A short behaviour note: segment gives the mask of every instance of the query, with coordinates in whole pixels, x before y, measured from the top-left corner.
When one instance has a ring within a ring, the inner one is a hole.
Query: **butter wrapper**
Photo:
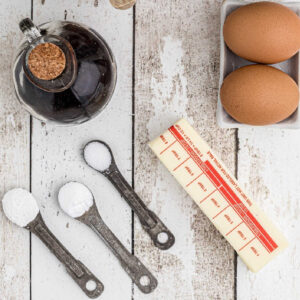
[[[153,151],[210,220],[232,246],[251,271],[257,272],[288,245],[287,241],[280,231],[276,228],[263,212],[246,194],[241,188],[234,177],[210,148],[207,144],[197,133],[186,120],[181,119],[149,144]]]

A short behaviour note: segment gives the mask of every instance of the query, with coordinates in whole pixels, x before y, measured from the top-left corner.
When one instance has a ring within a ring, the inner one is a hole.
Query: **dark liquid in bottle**
[[[89,31],[75,23],[67,22],[60,22],[61,27],[58,29],[52,29],[56,26],[48,26],[48,24],[41,26],[41,34],[46,35],[50,34],[55,35],[59,35],[68,41],[72,46],[77,57],[78,70],[76,80],[70,88],[64,91],[55,93],[44,91],[28,80],[23,70],[23,62],[22,57],[19,57],[14,69],[17,86],[22,86],[18,90],[19,97],[25,104],[38,115],[46,119],[62,123],[81,123],[88,120],[105,106],[109,100],[113,92],[116,78],[116,66],[111,52],[106,44],[101,37],[93,31]]]

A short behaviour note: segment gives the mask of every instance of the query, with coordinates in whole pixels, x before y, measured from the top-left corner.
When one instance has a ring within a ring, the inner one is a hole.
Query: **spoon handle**
[[[162,250],[168,249],[173,245],[175,241],[175,237],[154,212],[148,209],[144,203],[131,187],[115,165],[112,165],[108,172],[104,173],[104,174],[112,183],[120,193],[130,206],[137,215],[139,219],[144,230],[147,232],[154,243],[155,246]]]
[[[101,217],[95,205],[87,212],[87,213],[77,219],[84,223],[94,230],[104,241],[118,259],[122,267],[128,274],[134,282],[142,292],[147,294],[152,292],[157,286],[157,280],[151,273],[142,263],[139,259],[130,253],[114,234],[104,222]]]
[[[103,292],[104,288],[103,284],[90,272],[84,264],[74,258],[70,253],[57,239],[52,233],[46,225],[43,220],[39,213],[38,216],[30,223],[25,227],[33,233],[38,236],[41,240],[49,249],[65,266],[67,271],[73,279],[79,286],[88,297],[92,298],[96,298]],[[88,282],[95,286],[89,290]]]

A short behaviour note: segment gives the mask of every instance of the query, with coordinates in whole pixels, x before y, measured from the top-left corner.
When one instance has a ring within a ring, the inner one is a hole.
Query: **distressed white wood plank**
[[[0,80],[1,84],[0,91],[0,104],[1,108],[0,121],[0,176],[1,180],[0,187],[0,198],[2,199],[4,193],[12,188],[20,186],[29,190],[30,175],[29,146],[29,135],[30,119],[18,103],[13,90],[13,83],[11,79],[11,63],[15,49],[16,49],[21,38],[18,27],[18,23],[21,18],[30,13],[30,0],[20,2],[16,0],[0,2]],[[30,267],[29,263],[30,257],[30,252],[29,233],[23,229],[16,226],[6,219],[3,213],[1,204],[0,213],[0,299],[11,300],[16,299],[25,300],[29,300],[30,294]]]
[[[113,8],[108,1],[99,1],[98,7],[95,1],[45,1],[43,5],[40,1],[34,1],[34,21],[39,24],[49,20],[62,19],[66,16],[68,20],[84,23],[99,32],[111,47],[117,61],[118,73],[118,83],[112,101],[102,114],[92,121],[83,125],[68,128],[44,125],[37,121],[33,124],[33,190],[39,201],[45,221],[57,236],[70,250],[75,257],[80,259],[105,284],[105,290],[100,299],[106,300],[123,299],[131,299],[131,280],[123,270],[116,259],[97,236],[86,226],[66,216],[59,208],[57,202],[57,190],[64,183],[70,180],[77,180],[86,184],[90,187],[95,196],[98,207],[103,218],[129,250],[131,249],[131,211],[111,185],[106,179],[86,166],[80,155],[81,149],[85,143],[92,139],[101,139],[110,144],[115,154],[117,163],[125,176],[130,182],[131,176],[131,136],[132,124],[131,120],[132,76],[132,10],[124,11],[119,11]],[[87,298],[66,273],[64,269],[58,262],[40,242],[34,239],[32,249],[32,300],[72,299],[72,300]]]
[[[162,1],[144,0],[137,3],[136,10],[136,81],[135,92],[136,96],[135,183],[136,190],[147,203],[165,222],[176,237],[176,244],[168,251],[157,250],[151,243],[146,233],[142,231],[138,219],[135,223],[135,251],[153,271],[159,282],[157,290],[152,294],[151,299],[178,299],[183,300],[234,299],[234,253],[231,247],[221,236],[209,221],[155,157],[147,146],[147,142],[154,138],[181,117],[187,118],[202,136],[222,158],[228,167],[234,172],[235,154],[235,138],[233,130],[221,130],[217,128],[215,117],[217,99],[219,52],[219,9],[221,1],[202,0],[196,1]],[[136,288],[135,299],[147,299]]]
[[[258,273],[254,274],[249,271],[240,259],[238,259],[237,270],[237,300],[279,300],[283,299],[296,300],[300,299],[300,288],[299,284],[300,276],[299,268],[300,264],[299,256],[300,250],[300,232],[298,228],[298,224],[300,181],[299,172],[297,168],[300,162],[300,134],[298,130],[275,130],[260,128],[255,129],[241,129],[238,133],[239,146],[238,159],[238,179],[253,200],[258,203],[271,219],[282,231],[288,239],[290,244],[288,249],[277,257]],[[288,0],[280,2],[290,2]]]
[[[300,132],[297,130],[269,130],[261,128],[261,129],[239,130],[239,137],[240,149],[238,157],[238,177],[240,182],[244,185],[250,196],[261,206],[268,215],[283,232],[289,241],[289,248],[277,257],[258,273],[256,274],[251,273],[239,259],[238,261],[237,300],[279,300],[283,299],[296,300],[300,299],[300,288],[299,284],[300,278],[300,233],[299,228],[300,178],[299,174],[300,156]]]

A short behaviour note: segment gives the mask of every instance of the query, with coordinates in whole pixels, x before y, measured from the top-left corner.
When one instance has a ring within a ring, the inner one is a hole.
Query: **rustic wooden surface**
[[[131,299],[131,281],[101,240],[87,227],[65,215],[58,207],[57,198],[57,191],[62,184],[73,179],[86,184],[94,194],[100,213],[107,224],[111,227],[118,238],[131,250],[131,211],[106,179],[85,165],[81,156],[81,150],[87,141],[94,139],[101,139],[110,144],[115,153],[117,163],[127,179],[131,181],[131,133],[132,129],[131,120],[132,84],[132,10],[122,12],[113,8],[108,1],[103,1],[96,7],[92,1],[83,1],[70,6],[70,0],[60,1],[58,6],[56,1],[34,1],[33,19],[38,25],[48,20],[65,19],[84,23],[101,33],[112,49],[117,61],[118,71],[118,83],[112,101],[103,114],[90,123],[74,127],[55,127],[41,124],[38,120],[33,122],[32,152],[32,183],[34,195],[39,199],[45,221],[61,241],[71,250],[75,257],[79,259],[98,276],[105,286],[105,291],[101,299]],[[84,296],[65,273],[64,268],[35,237],[32,244],[32,299],[60,299],[62,294],[67,299],[82,299]]]
[[[0,176],[0,198],[9,189],[18,186],[29,189],[30,187],[30,160],[29,156],[30,142],[30,120],[29,116],[16,102],[11,80],[11,56],[19,42],[21,35],[16,25],[19,19],[26,15],[30,14],[30,1],[26,1],[20,6],[18,0],[0,2],[0,7],[0,80],[1,84],[0,93]],[[21,230],[6,219],[3,214],[1,205],[0,212],[0,299],[11,299],[30,300],[30,251],[29,232]]]
[[[239,181],[245,188],[253,199],[265,210],[268,215],[278,226],[286,236],[290,244],[288,249],[257,274],[252,274],[238,258],[237,265],[237,300],[249,299],[254,300],[300,299],[300,287],[298,283],[300,278],[300,273],[299,269],[300,261],[298,258],[300,250],[300,232],[298,226],[299,221],[300,179],[298,166],[300,162],[300,130],[276,130],[260,128],[255,129],[242,129],[238,131],[238,164],[237,173]]]
[[[168,295],[168,299],[234,299],[234,252],[204,215],[155,157],[147,145],[148,141],[154,138],[180,118],[185,117],[193,124],[199,132],[221,156],[233,172],[235,167],[235,130],[219,130],[215,122],[218,76],[219,48],[218,44],[219,16],[219,1],[175,1],[161,1],[140,1],[136,7],[136,40],[135,123],[135,189],[149,205],[155,211],[164,219],[176,236],[176,245],[168,251],[163,252],[151,247],[150,241],[141,230],[138,220],[135,224],[135,252],[146,259],[148,264],[155,268],[160,285],[153,294],[152,299],[161,299],[161,295]],[[147,299],[139,291],[135,289],[138,299]]]
[[[300,177],[297,167],[300,162],[300,131],[259,129],[223,130],[217,127],[215,118],[219,65],[219,10],[222,0],[177,1],[139,0],[134,10],[120,11],[113,9],[108,0],[32,0],[12,0],[0,2],[0,76],[1,80],[0,91],[1,114],[0,119],[0,196],[10,188],[20,186],[30,189],[37,198],[46,223],[62,242],[103,281],[106,290],[99,299],[110,300],[150,299],[183,300],[300,300],[299,271],[300,234],[298,228]],[[74,127],[52,127],[33,119],[30,127],[30,117],[18,104],[14,97],[10,73],[10,61],[21,36],[18,32],[17,23],[23,17],[30,16],[31,12],[34,21],[38,24],[51,20],[64,19],[85,23],[99,32],[113,49],[118,65],[118,85],[112,101],[104,113],[89,123]],[[251,274],[240,260],[236,260],[233,250],[149,150],[146,144],[182,116],[187,118],[220,156],[250,194],[279,226],[290,241],[290,248],[258,274]],[[0,300],[76,300],[87,299],[69,277],[64,269],[39,240],[8,222],[0,210]],[[157,290],[152,295],[144,295],[137,289],[102,242],[85,226],[65,215],[57,206],[57,189],[68,180],[77,180],[88,185],[94,193],[101,215],[122,242],[140,258],[156,276],[159,282]],[[87,141],[94,138],[103,139],[111,145],[121,171],[149,206],[157,213],[176,236],[176,244],[169,251],[160,251],[153,247],[148,237],[141,229],[138,219],[132,219],[132,212],[105,178],[85,166],[79,152]]]
[[[300,278],[299,265],[300,238],[299,223],[300,178],[299,174],[300,154],[300,132],[297,130],[275,130],[253,129],[251,130],[239,130],[239,136],[240,148],[238,158],[239,162],[238,173],[239,181],[245,186],[249,193],[267,213],[269,217],[273,220],[284,233],[289,241],[289,248],[257,274],[252,274],[246,268],[241,261],[238,261],[237,294],[238,299],[261,299],[265,300],[282,299],[300,299],[300,288],[298,283]]]

